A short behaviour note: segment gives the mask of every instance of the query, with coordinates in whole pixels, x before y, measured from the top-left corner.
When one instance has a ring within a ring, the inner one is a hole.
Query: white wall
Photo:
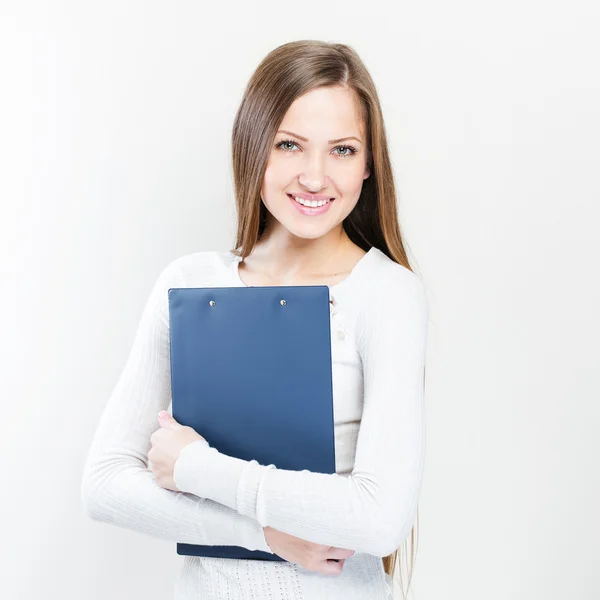
[[[427,458],[420,512],[420,535],[413,587],[417,600],[589,600],[600,597],[599,551],[600,427],[598,238],[600,138],[600,9],[597,2],[481,1],[300,3],[263,2],[255,6],[191,2],[38,0],[0,3],[0,139],[1,391],[0,596],[4,599],[169,599],[181,559],[172,544],[87,519],[80,503],[80,475],[92,434],[129,351],[143,304],[159,271],[173,258],[192,251],[230,248],[235,227],[228,141],[234,114],[250,74],[270,49],[293,39],[312,38],[349,43],[360,53],[375,79],[381,98],[400,195],[402,224],[419,273],[430,290],[431,318],[427,378]]]

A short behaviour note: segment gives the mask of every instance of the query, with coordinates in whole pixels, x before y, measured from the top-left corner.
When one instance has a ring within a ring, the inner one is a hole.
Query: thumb
[[[182,427],[174,418],[171,414],[164,410],[159,412],[158,417],[160,425],[167,428],[174,429],[178,429]]]

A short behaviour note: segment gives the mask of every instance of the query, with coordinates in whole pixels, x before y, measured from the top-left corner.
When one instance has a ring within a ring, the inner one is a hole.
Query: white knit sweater
[[[180,493],[159,487],[147,462],[151,434],[158,429],[157,415],[163,409],[171,411],[168,288],[244,286],[237,269],[240,258],[228,251],[197,252],[175,259],[161,272],[145,305],[129,357],[109,399],[90,448],[82,479],[82,500],[88,517],[176,543],[238,546],[272,552],[265,540],[263,526],[269,526],[309,541],[355,551],[338,575],[321,574],[287,562],[185,556],[173,590],[175,600],[357,600],[390,598],[390,583],[380,559],[401,546],[414,524],[423,474],[425,437],[423,407],[424,369],[429,316],[425,287],[414,273],[393,261],[377,248],[370,248],[346,279],[330,288],[336,474],[286,470],[228,456],[200,440],[186,446],[175,464],[174,479]]]

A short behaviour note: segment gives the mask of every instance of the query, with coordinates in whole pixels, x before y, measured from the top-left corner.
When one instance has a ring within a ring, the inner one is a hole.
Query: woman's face
[[[303,238],[319,238],[341,224],[355,206],[359,198],[363,182],[370,174],[366,166],[367,142],[352,93],[341,87],[315,89],[296,99],[287,111],[277,133],[272,147],[261,190],[263,202],[275,220],[268,216],[269,227],[282,225],[293,235]],[[292,194],[316,195],[334,199],[322,207],[312,210],[300,205],[292,198]],[[341,141],[331,141],[347,138]]]

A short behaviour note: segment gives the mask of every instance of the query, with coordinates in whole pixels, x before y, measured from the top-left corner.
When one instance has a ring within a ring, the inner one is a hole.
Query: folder
[[[308,286],[276,286],[173,288],[168,289],[172,407],[173,416],[179,423],[192,427],[220,452],[242,459],[289,470],[335,473],[335,452],[329,287],[325,285]],[[214,546],[177,543],[177,555],[285,561],[275,554],[233,546]]]

